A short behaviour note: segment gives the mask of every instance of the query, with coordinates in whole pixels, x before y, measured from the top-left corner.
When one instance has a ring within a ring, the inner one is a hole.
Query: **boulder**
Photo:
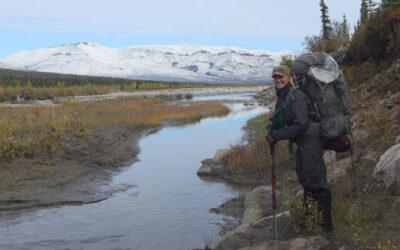
[[[398,135],[395,140],[395,144],[399,144],[400,142],[400,135]]]
[[[198,173],[197,171],[198,176],[222,176],[224,169],[225,161],[224,157],[231,151],[228,149],[218,149],[215,153],[212,159],[206,159],[202,161],[202,165],[198,171]]]
[[[324,161],[326,164],[330,164],[336,161],[337,160],[336,156],[336,152],[331,150],[327,150],[324,154],[324,156],[323,154]]]
[[[378,163],[375,168],[373,173],[373,177],[378,181],[383,181],[386,187],[392,195],[400,195],[400,144],[396,144],[386,151],[380,158]]]
[[[262,217],[270,215],[273,213],[272,208],[272,190],[271,186],[259,186],[247,194],[244,203],[244,210],[243,217],[241,221],[243,223],[250,223],[256,221]],[[279,207],[283,198],[281,193],[277,191],[277,204]]]
[[[238,249],[251,246],[260,244],[266,242],[273,241],[275,237],[274,229],[274,225],[273,216],[264,217],[254,222],[250,223],[246,223],[242,224],[231,231],[225,234],[221,239],[216,249],[229,250],[234,249]],[[278,232],[282,231],[285,225],[289,223],[288,218],[290,218],[283,213],[276,216],[278,228]]]
[[[225,163],[222,161],[216,161],[212,159],[207,159],[202,161],[202,165],[199,170],[198,169],[197,175],[202,176],[220,176],[223,174],[224,166]]]
[[[327,176],[329,184],[330,183],[333,195],[338,196],[336,197],[341,196],[349,194],[352,190],[353,188],[353,184],[348,174],[347,175],[347,171],[351,166],[351,158],[350,157],[343,159],[333,164],[329,167],[328,176]]]

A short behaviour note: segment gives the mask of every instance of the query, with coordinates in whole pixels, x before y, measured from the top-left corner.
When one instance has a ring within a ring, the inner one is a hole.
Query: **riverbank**
[[[13,101],[8,101],[0,102],[0,105],[11,106],[22,104],[42,104],[46,105],[57,104],[66,100],[82,101],[114,99],[124,97],[144,97],[153,98],[157,97],[166,98],[189,98],[200,95],[209,95],[226,94],[238,92],[259,92],[267,88],[269,88],[273,85],[244,86],[237,86],[233,85],[229,87],[212,86],[199,88],[201,87],[172,88],[162,89],[142,90],[120,91],[109,91],[109,93],[103,94],[84,95],[74,96],[58,96],[51,98],[41,98],[40,100],[32,99],[17,98]]]
[[[224,233],[216,249],[362,249],[397,249],[400,244],[400,209],[399,160],[400,140],[400,95],[397,75],[400,69],[400,63],[398,59],[388,68],[367,81],[349,86],[352,106],[350,119],[352,124],[352,154],[326,151],[324,157],[327,168],[327,178],[333,194],[332,207],[332,214],[335,231],[326,236],[318,225],[318,216],[312,216],[311,221],[304,225],[302,202],[302,189],[298,182],[290,156],[287,143],[279,142],[276,146],[275,156],[278,198],[283,204],[278,207],[278,223],[279,241],[274,241],[274,233],[271,204],[265,201],[271,201],[269,154],[269,148],[265,141],[265,124],[268,124],[268,115],[253,119],[253,126],[247,126],[252,133],[250,142],[232,146],[223,156],[219,155],[218,159],[210,159],[203,161],[203,167],[207,170],[207,174],[238,183],[265,185],[255,188],[236,202],[230,201],[211,211],[220,211],[241,208],[239,219],[240,223],[232,230]]]
[[[178,105],[164,104],[162,99],[156,98],[127,97],[111,100],[80,102],[68,101],[55,106],[29,105],[9,108],[5,107],[0,109],[2,115],[0,121],[2,129],[0,132],[1,144],[0,174],[2,178],[0,182],[0,210],[12,210],[48,206],[85,204],[100,201],[121,190],[113,190],[107,189],[106,185],[114,174],[136,161],[139,150],[137,143],[140,138],[165,126],[199,121],[205,117],[226,115],[230,110],[223,105],[210,102],[200,102]]]

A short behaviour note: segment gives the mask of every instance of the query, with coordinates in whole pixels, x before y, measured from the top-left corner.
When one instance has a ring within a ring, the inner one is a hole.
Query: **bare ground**
[[[100,201],[107,198],[116,192],[125,190],[133,186],[121,187],[117,189],[104,188],[109,182],[113,174],[136,161],[139,150],[137,143],[142,136],[156,131],[159,128],[135,129],[126,125],[103,125],[92,128],[92,137],[85,139],[71,138],[67,132],[64,137],[56,153],[42,155],[35,159],[25,158],[19,158],[11,161],[5,160],[0,160],[0,210],[11,210],[39,207],[63,205],[76,205]]]

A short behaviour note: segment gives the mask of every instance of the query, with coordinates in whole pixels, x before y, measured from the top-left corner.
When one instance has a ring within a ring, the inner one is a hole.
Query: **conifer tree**
[[[342,29],[342,36],[346,37],[348,40],[350,37],[349,32],[349,28],[347,20],[345,13],[343,16],[343,20],[341,25]]]
[[[361,1],[360,16],[360,23],[361,25],[367,22],[368,18],[369,18],[369,14],[367,0],[363,0]]]
[[[391,8],[395,8],[400,7],[400,0],[382,0],[381,5],[382,8],[391,7]]]
[[[367,5],[368,3],[368,11],[369,17],[374,14],[377,10],[377,6],[376,2],[372,0],[368,0]]]
[[[330,32],[332,31],[331,22],[328,15],[328,8],[324,1],[325,0],[320,0],[321,13],[322,29],[322,37],[323,39],[328,40],[330,36]]]

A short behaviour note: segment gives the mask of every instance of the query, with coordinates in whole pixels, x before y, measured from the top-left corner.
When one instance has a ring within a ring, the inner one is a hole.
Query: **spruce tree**
[[[367,5],[368,3],[368,7],[369,17],[374,14],[377,10],[376,7],[377,9],[376,5],[377,6],[376,2],[372,0],[368,0]]]
[[[400,0],[382,0],[381,5],[382,8],[390,7],[391,8],[395,8],[400,7]]]
[[[342,31],[342,36],[347,38],[348,40],[350,37],[349,32],[349,28],[347,20],[345,13],[343,16],[343,20],[341,25]]]
[[[328,8],[324,1],[325,0],[320,0],[321,13],[322,29],[322,37],[324,40],[328,40],[330,36],[331,30],[332,32],[331,22],[328,15]]]
[[[369,15],[367,0],[363,0],[361,1],[360,16],[360,21],[361,25],[367,22]]]

